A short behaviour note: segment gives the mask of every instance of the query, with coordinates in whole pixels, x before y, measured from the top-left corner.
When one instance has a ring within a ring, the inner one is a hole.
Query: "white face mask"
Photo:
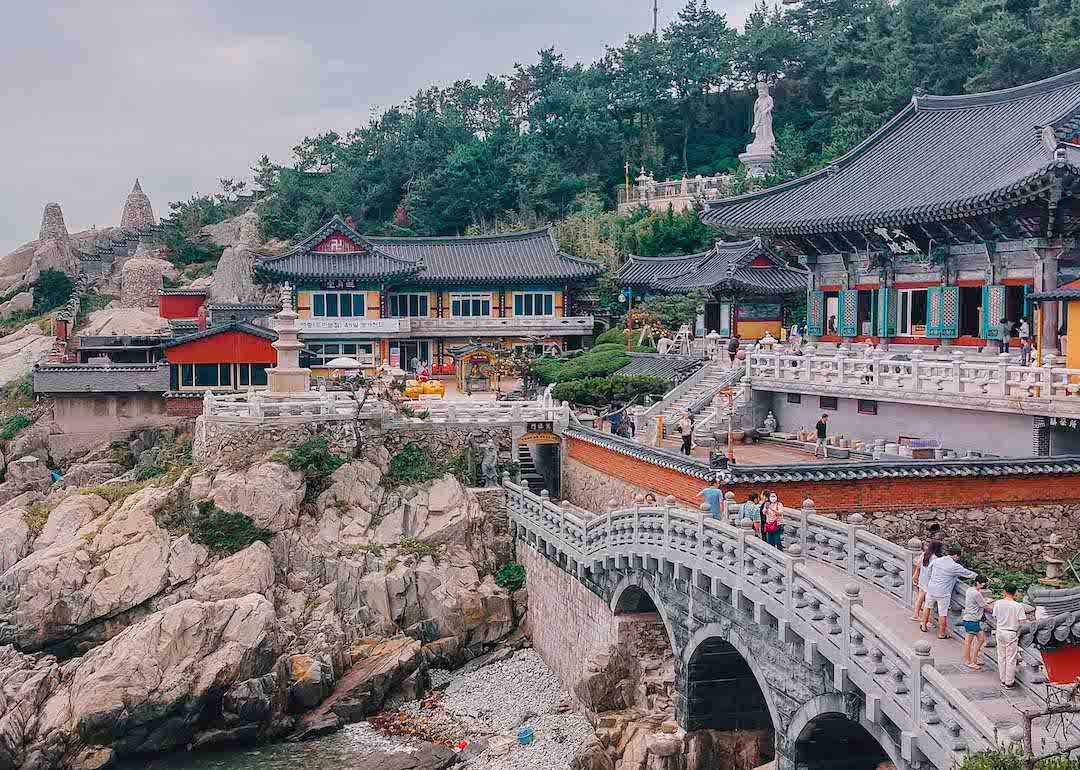
[[[773,495],[771,495],[769,499],[770,501],[775,503],[777,500],[777,496]]]

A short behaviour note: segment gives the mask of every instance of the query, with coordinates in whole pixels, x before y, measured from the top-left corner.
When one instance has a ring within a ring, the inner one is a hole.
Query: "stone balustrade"
[[[997,356],[911,352],[900,357],[878,351],[869,357],[857,352],[839,350],[795,355],[787,350],[753,352],[748,356],[745,377],[754,389],[763,390],[809,392],[868,399],[895,400],[1001,411],[1018,411],[1060,415],[1080,415],[1080,371],[1061,367],[1057,358],[1047,355],[1042,366],[1020,366],[1015,357],[1005,353]]]
[[[515,424],[533,421],[551,421],[557,429],[568,426],[570,415],[569,405],[540,399],[530,402],[463,401],[432,399],[411,404],[412,414],[401,414],[381,400],[370,398],[362,404],[360,420],[378,420],[395,427],[463,423],[480,425]],[[203,414],[209,421],[255,422],[278,422],[298,419],[336,421],[354,420],[357,413],[357,401],[351,393],[320,390],[300,393],[276,394],[260,391],[237,394],[214,394],[208,391],[204,398]]]
[[[889,720],[899,732],[905,760],[924,757],[940,769],[960,764],[964,754],[1009,743],[1015,736],[1004,736],[976,704],[935,669],[928,642],[902,643],[883,621],[863,605],[862,592],[869,584],[909,606],[912,598],[912,564],[918,545],[899,546],[867,532],[858,513],[843,522],[816,515],[811,501],[785,515],[785,552],[772,548],[756,537],[750,519],[739,519],[729,500],[727,522],[679,507],[671,496],[655,507],[638,504],[626,509],[613,502],[605,513],[590,514],[560,506],[503,477],[513,535],[525,541],[586,583],[611,569],[641,569],[729,598],[732,606],[752,613],[756,623],[772,627],[784,643],[800,637],[806,662],[814,666],[828,660],[837,689],[857,688],[865,698],[867,717],[875,722]]]

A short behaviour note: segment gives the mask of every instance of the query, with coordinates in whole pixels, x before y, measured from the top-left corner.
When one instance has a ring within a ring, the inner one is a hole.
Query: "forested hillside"
[[[345,136],[329,133],[305,138],[295,147],[293,164],[276,168],[264,157],[255,170],[257,187],[274,192],[260,209],[265,237],[291,238],[310,231],[335,213],[351,216],[368,233],[449,234],[569,219],[559,236],[593,256],[616,256],[616,252],[671,253],[709,239],[689,218],[664,226],[657,216],[631,223],[608,216],[627,162],[633,173],[642,165],[659,179],[737,169],[737,155],[747,142],[754,79],[767,76],[774,84],[781,179],[799,175],[845,153],[902,107],[915,89],[942,94],[984,91],[1020,84],[1080,66],[1080,0],[810,0],[790,6],[759,6],[739,31],[702,0],[690,0],[674,22],[659,33],[629,37],[590,66],[568,65],[558,51],[549,48],[508,73],[426,90]],[[190,220],[194,199],[176,210]]]

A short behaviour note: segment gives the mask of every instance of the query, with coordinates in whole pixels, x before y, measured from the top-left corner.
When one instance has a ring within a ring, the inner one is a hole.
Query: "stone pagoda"
[[[269,392],[274,393],[287,393],[308,391],[310,386],[310,369],[300,367],[299,362],[300,351],[305,347],[298,339],[296,321],[299,316],[293,309],[292,300],[293,287],[286,282],[281,288],[281,311],[274,316],[277,320],[275,327],[279,339],[271,344],[277,352],[277,361],[275,367],[267,370]]]
[[[145,232],[155,227],[157,223],[150,200],[142,190],[140,182],[136,179],[132,190],[127,197],[121,219],[120,226],[123,230],[133,232]]]

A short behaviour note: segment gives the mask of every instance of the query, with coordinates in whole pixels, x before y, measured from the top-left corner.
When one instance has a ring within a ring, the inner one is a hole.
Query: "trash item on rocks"
[[[508,753],[513,745],[514,741],[513,737],[501,736],[492,739],[488,751],[495,756],[503,755]]]
[[[517,733],[517,738],[520,745],[526,746],[533,742],[535,736],[533,727],[521,727]]]

